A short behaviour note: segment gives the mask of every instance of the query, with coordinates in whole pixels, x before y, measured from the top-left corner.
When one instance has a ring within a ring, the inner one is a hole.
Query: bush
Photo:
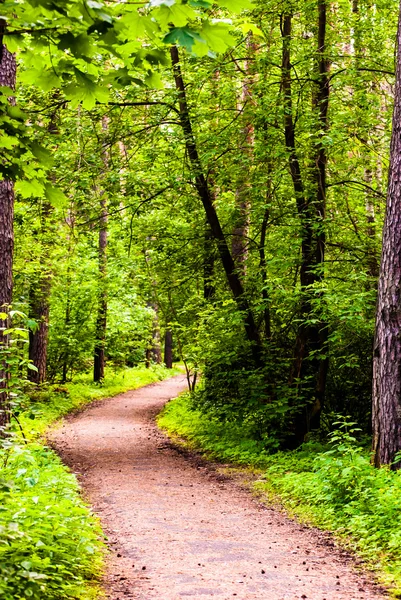
[[[88,597],[87,581],[98,577],[102,567],[101,542],[101,532],[97,521],[80,498],[77,481],[51,450],[37,444],[26,446],[15,445],[1,452],[0,458],[7,465],[1,470],[0,491],[0,597],[6,600],[30,599],[35,600]]]

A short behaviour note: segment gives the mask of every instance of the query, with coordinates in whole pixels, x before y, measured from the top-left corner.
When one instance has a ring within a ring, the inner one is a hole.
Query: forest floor
[[[61,428],[52,433],[51,440],[65,462],[78,475],[86,496],[102,523],[111,550],[105,582],[107,596],[112,600],[134,599],[139,600],[171,600],[212,597],[221,600],[291,600],[307,598],[311,600],[352,600],[385,598],[386,594],[350,556],[335,546],[330,536],[292,521],[279,511],[258,502],[244,486],[243,477],[228,476],[222,466],[206,462],[198,456],[184,453],[174,446],[156,427],[154,419],[165,403],[186,388],[185,377],[180,376],[94,403],[79,414],[68,418]]]

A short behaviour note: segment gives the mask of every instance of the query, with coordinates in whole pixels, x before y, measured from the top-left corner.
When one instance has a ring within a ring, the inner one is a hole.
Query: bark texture
[[[14,205],[14,187],[13,182],[2,179],[0,183],[0,311],[7,312],[8,308],[12,301],[13,281],[12,271],[13,263],[14,234],[13,229]],[[14,90],[16,81],[16,61],[14,55],[10,53],[2,42],[6,22],[0,19],[0,86],[5,86]],[[7,389],[7,374],[4,368],[4,364],[0,364],[0,386],[0,435],[10,419]],[[8,322],[0,319],[0,329],[7,327]],[[9,342],[0,334],[0,344],[5,345]]]
[[[387,205],[383,236],[383,244],[379,279],[373,367],[373,398],[372,413],[374,462],[377,466],[393,463],[395,456],[401,449],[401,188],[400,184],[401,178],[401,58],[400,54],[401,42],[401,6],[397,37],[397,55],[395,97],[390,157],[389,180],[387,198]],[[399,469],[401,465],[399,459],[392,467]]]
[[[39,384],[43,383],[46,379],[47,351],[49,320],[49,300],[51,285],[51,280],[50,273],[45,273],[40,276],[39,284],[31,286],[30,293],[30,315],[37,321],[37,329],[29,332],[29,358],[37,369],[38,371],[28,370],[28,377],[30,381]]]
[[[94,382],[101,381],[104,379],[105,360],[105,350],[107,319],[107,246],[108,224],[107,198],[105,190],[99,190],[100,198],[99,241],[98,249],[99,257],[99,284],[98,307],[95,336],[94,359]],[[105,141],[103,141],[102,152],[102,158],[104,170],[104,174],[107,172],[109,159]],[[107,133],[108,123],[107,116],[102,119],[103,134]]]
[[[247,58],[243,63],[244,78],[242,83],[241,96],[238,109],[241,113],[242,127],[241,125],[240,170],[236,190],[236,220],[233,232],[232,247],[232,255],[239,271],[245,276],[248,251],[248,240],[250,221],[251,197],[251,174],[254,151],[254,129],[252,108],[255,104],[253,93],[253,74],[252,67],[256,50],[256,45],[251,32],[247,36],[246,46]]]
[[[171,369],[172,369],[173,365],[173,345],[172,330],[168,327],[165,332],[164,356],[164,361],[166,368]]]

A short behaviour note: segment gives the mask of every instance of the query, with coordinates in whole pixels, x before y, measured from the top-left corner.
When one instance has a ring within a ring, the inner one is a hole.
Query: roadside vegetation
[[[46,429],[62,417],[97,399],[111,396],[155,382],[172,375],[174,371],[156,365],[147,369],[143,366],[115,371],[107,368],[103,385],[93,384],[89,375],[81,374],[65,385],[47,385],[29,390],[19,398],[17,421],[12,420],[12,434],[1,442],[0,457],[0,597],[5,600],[40,600],[73,599],[87,600],[104,597],[98,584],[102,573],[105,550],[104,538],[99,523],[80,495],[80,489],[75,477],[61,462],[57,455],[47,446],[44,436]]]

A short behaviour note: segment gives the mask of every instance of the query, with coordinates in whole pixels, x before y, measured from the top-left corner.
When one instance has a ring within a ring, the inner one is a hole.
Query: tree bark
[[[168,327],[165,332],[164,356],[164,361],[166,368],[171,369],[172,369],[173,365],[173,345],[172,330]]]
[[[14,207],[14,182],[3,179],[0,183],[0,312],[7,313],[12,301],[13,281],[12,269],[13,265],[14,233],[13,229]],[[15,56],[9,52],[3,42],[3,36],[6,26],[6,22],[0,18],[0,86],[4,86],[14,90],[16,82],[16,63]],[[0,436],[10,421],[9,400],[7,390],[7,374],[6,367],[3,361],[0,366]],[[0,345],[4,346],[8,345],[8,339],[2,335],[2,330],[8,326],[8,320],[0,320]]]
[[[99,246],[98,244],[99,266],[99,285],[98,308],[95,333],[94,364],[94,381],[97,382],[104,380],[106,330],[107,326],[107,246],[108,222],[107,199],[105,190],[101,188],[100,193]],[[102,152],[102,159],[105,174],[108,168],[108,155],[105,144],[103,141]],[[102,125],[103,135],[107,130],[108,124],[106,116],[102,121]]]
[[[39,283],[30,287],[30,316],[36,320],[37,324],[37,329],[29,332],[29,358],[38,371],[28,370],[28,379],[37,384],[43,383],[46,379],[47,355],[48,334],[49,320],[49,300],[51,285],[50,273],[41,273]]]
[[[158,307],[156,303],[152,303],[152,307],[154,311],[153,328],[152,335],[152,339],[151,356],[154,363],[158,364],[162,363],[161,338],[160,331],[160,327],[158,311]]]
[[[383,234],[383,243],[379,278],[373,366],[373,391],[372,414],[374,462],[376,466],[391,464],[393,469],[400,469],[401,460],[394,461],[396,454],[401,451],[401,188],[400,184],[401,178],[401,4],[400,6],[397,40],[397,52],[396,75],[392,136],[391,140],[389,178],[387,197],[387,206]]]
[[[186,148],[195,181],[195,186],[203,205],[211,232],[217,244],[219,254],[227,279],[229,286],[238,307],[244,313],[244,322],[247,339],[251,342],[255,361],[259,363],[261,346],[258,330],[250,306],[245,296],[242,283],[236,271],[235,263],[231,254],[214,205],[213,198],[208,182],[204,174],[198,152],[187,103],[186,92],[181,70],[177,46],[172,46],[170,50],[175,83],[178,95],[181,125],[184,133]]]
[[[246,45],[247,59],[244,63],[243,68],[245,75],[242,83],[241,98],[238,104],[238,110],[242,113],[241,118],[242,123],[241,132],[240,163],[240,174],[237,181],[236,194],[236,222],[233,230],[232,249],[233,259],[242,275],[246,275],[246,264],[248,253],[248,239],[250,219],[251,184],[250,177],[253,160],[254,148],[254,129],[252,109],[255,103],[253,95],[253,78],[252,68],[256,45],[251,32],[247,35]]]

